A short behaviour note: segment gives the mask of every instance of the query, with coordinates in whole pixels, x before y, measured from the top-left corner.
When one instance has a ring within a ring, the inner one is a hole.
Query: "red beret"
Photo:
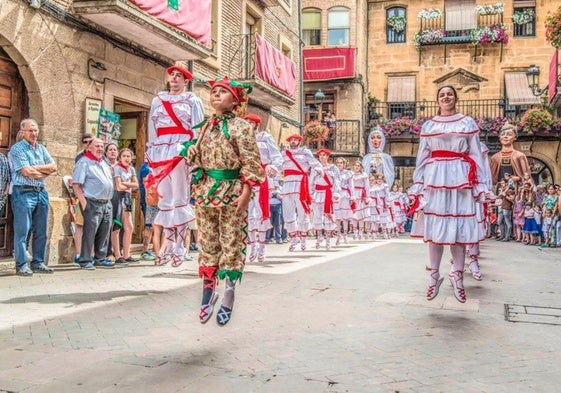
[[[316,155],[322,154],[322,153],[328,156],[332,155],[331,154],[331,151],[325,148],[321,148],[323,149],[320,149],[316,151]]]
[[[193,79],[193,75],[185,68],[179,65],[173,65],[167,68],[167,72],[168,76],[172,71],[176,70],[182,73],[187,80],[191,80]]]
[[[257,115],[256,114],[252,114],[250,113],[245,116],[244,120],[248,121],[252,121],[259,125],[259,124],[263,123],[262,122],[261,118]]]
[[[303,139],[303,138],[300,134],[294,133],[296,134],[293,134],[287,137],[287,142],[291,140],[292,139],[297,139],[298,141],[302,141]]]

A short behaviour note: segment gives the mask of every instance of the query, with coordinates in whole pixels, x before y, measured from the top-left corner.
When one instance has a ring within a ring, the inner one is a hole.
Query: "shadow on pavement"
[[[152,294],[162,294],[162,291],[149,291],[144,290],[140,291],[116,291],[87,293],[72,293],[62,294],[40,295],[17,297],[0,302],[6,304],[40,303],[45,304],[67,303],[71,303],[75,305],[79,305],[88,303],[103,302],[112,300],[116,298],[135,296],[146,296]]]

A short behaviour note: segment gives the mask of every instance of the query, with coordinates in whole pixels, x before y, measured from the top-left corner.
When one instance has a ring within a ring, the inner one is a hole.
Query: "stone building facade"
[[[505,0],[501,12],[493,15],[481,15],[474,11],[475,7],[498,2],[453,0],[411,1],[392,1],[368,0],[368,6],[368,92],[371,97],[372,114],[386,118],[405,116],[417,117],[434,115],[436,107],[434,103],[437,87],[444,84],[451,84],[458,90],[461,110],[475,118],[486,117],[520,116],[526,110],[541,101],[530,90],[526,76],[529,66],[536,65],[539,69],[539,88],[547,87],[550,62],[555,51],[545,40],[544,19],[548,12],[557,8],[559,3],[542,0],[530,1]],[[545,178],[561,183],[561,169],[558,163],[561,159],[560,140],[556,137],[535,136],[520,136],[515,146],[527,155],[534,165],[534,177],[540,181]],[[401,135],[388,138],[386,149],[394,158],[398,167],[397,182],[406,187],[410,185],[418,139],[413,135]],[[474,45],[469,34],[495,22],[507,25],[508,43],[490,43]],[[415,45],[415,34],[432,28],[445,30],[446,38],[425,43],[419,52]],[[421,11],[428,8],[439,9],[441,16],[431,20],[419,18]],[[514,23],[515,14],[529,11],[535,15],[525,24]],[[499,145],[495,135],[482,135],[482,139],[488,143],[492,151],[499,150]],[[405,23],[404,30],[392,28],[390,17],[403,16]]]
[[[335,156],[357,157],[364,153],[364,141],[362,137],[366,123],[366,106],[368,79],[367,64],[369,53],[367,47],[367,2],[363,0],[302,0],[302,24],[304,47],[303,57],[304,87],[304,123],[313,120],[324,120],[328,111],[334,113],[337,120],[335,131],[324,145],[333,150]],[[354,62],[353,70],[344,69],[346,62]],[[316,95],[320,90],[324,97]]]
[[[208,47],[143,13],[127,2],[117,2],[111,7],[105,2],[70,0],[44,0],[40,3],[23,0],[5,0],[0,3],[0,151],[5,153],[16,140],[20,120],[27,117],[35,118],[40,126],[40,139],[58,164],[58,173],[47,180],[50,202],[48,262],[68,263],[74,253],[69,228],[68,199],[62,185],[62,176],[71,174],[82,134],[86,131],[86,101],[120,114],[123,134],[122,143],[135,149],[137,170],[142,163],[145,147],[149,106],[154,95],[166,87],[165,68],[176,61],[184,61],[193,71],[196,80],[189,87],[204,100],[207,115],[212,114],[208,103],[209,87],[206,80],[229,74],[234,78],[233,62],[232,36],[258,33],[296,64],[296,93],[292,96],[260,80],[253,70],[242,75],[245,80],[259,85],[247,109],[262,115],[265,124],[279,141],[287,134],[299,130],[301,121],[300,51],[298,2],[294,0],[212,0],[212,44]],[[10,257],[12,248],[11,214],[9,208],[0,220],[0,258]],[[255,61],[255,47],[249,48],[242,61],[250,63]],[[137,210],[134,235],[140,236],[141,217]]]

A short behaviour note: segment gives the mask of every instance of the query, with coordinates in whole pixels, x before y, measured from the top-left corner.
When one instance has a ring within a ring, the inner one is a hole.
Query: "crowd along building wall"
[[[129,134],[125,142],[135,149],[137,170],[142,162],[145,148],[147,116],[151,102],[156,93],[166,88],[165,68],[176,61],[182,61],[194,71],[195,81],[190,87],[203,98],[207,115],[211,114],[208,102],[208,86],[205,81],[226,74],[228,69],[226,56],[231,41],[224,39],[205,45],[141,11],[131,3],[121,2],[122,8],[104,9],[100,1],[61,1],[43,0],[38,8],[32,8],[26,0],[5,0],[0,3],[0,77],[8,78],[11,83],[9,97],[18,99],[19,105],[2,114],[2,148],[5,152],[16,140],[20,119],[27,117],[35,118],[40,126],[40,142],[44,144],[57,163],[59,172],[48,178],[47,187],[50,198],[48,262],[53,263],[70,263],[74,252],[69,226],[68,202],[67,195],[62,186],[62,177],[72,173],[74,158],[81,149],[80,140],[85,130],[85,105],[87,99],[106,109],[120,113],[123,124]],[[211,0],[213,16],[210,30],[223,36],[244,32],[243,8],[247,7],[266,16],[263,20],[263,35],[282,49],[281,42],[292,49],[291,57],[299,69],[299,41],[294,32],[298,23],[297,0],[241,2]],[[299,87],[294,98],[289,98],[271,87],[271,99],[265,104],[255,101],[258,110],[272,130],[299,129]],[[4,219],[7,229],[4,241],[10,241],[11,227],[10,216]],[[109,30],[115,26],[129,28],[117,33]],[[217,60],[211,58],[214,51],[223,55]],[[297,72],[295,84],[298,88],[300,79]],[[8,243],[5,254],[12,254]],[[140,228],[139,213],[135,227]],[[102,17],[95,15],[101,11],[106,12]],[[9,69],[14,75],[5,76]],[[260,90],[267,92],[268,85]],[[267,100],[269,95],[261,93]]]

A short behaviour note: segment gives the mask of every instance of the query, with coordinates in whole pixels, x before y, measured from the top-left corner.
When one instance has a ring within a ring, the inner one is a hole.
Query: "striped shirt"
[[[10,172],[8,160],[4,154],[0,153],[0,214],[6,202],[7,194],[5,193],[7,184],[10,182]]]
[[[11,170],[12,185],[17,186],[22,186],[45,187],[45,178],[36,179],[24,176],[20,173],[22,169],[29,166],[50,164],[54,162],[52,158],[43,145],[36,143],[36,147],[34,147],[25,140],[21,140],[12,146],[8,154],[8,158]]]

